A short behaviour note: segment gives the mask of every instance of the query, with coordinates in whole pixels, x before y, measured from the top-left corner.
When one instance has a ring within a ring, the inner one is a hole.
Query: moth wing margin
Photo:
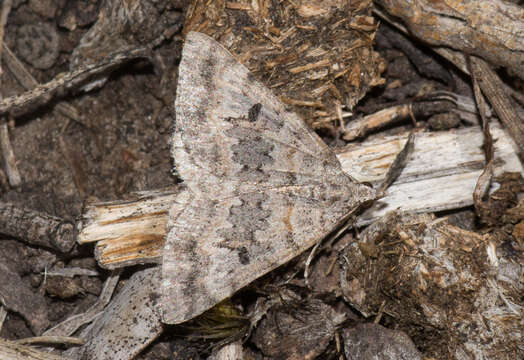
[[[341,199],[337,202],[312,198],[312,193],[316,191],[316,186],[304,186],[283,191],[276,189],[262,193],[247,194],[218,201],[202,198],[191,197],[186,204],[178,204],[171,225],[164,250],[162,273],[162,310],[164,322],[172,324],[186,321],[202,313],[266,273],[287,262],[322,239],[341,223],[348,211],[355,204],[350,200]],[[319,190],[317,196],[322,196]]]

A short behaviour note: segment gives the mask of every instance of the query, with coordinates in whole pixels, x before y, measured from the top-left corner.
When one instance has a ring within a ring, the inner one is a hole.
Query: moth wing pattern
[[[285,156],[280,156],[274,167],[285,172],[300,164],[296,162],[296,158],[306,155],[309,162],[329,162],[333,167],[338,167],[338,161],[333,153],[319,137],[294,113],[287,111],[282,103],[264,85],[254,80],[246,67],[241,64],[220,44],[205,34],[190,31],[186,38],[180,65],[175,107],[176,117],[175,131],[172,140],[172,154],[177,172],[187,185],[198,193],[201,189],[218,197],[230,195],[234,191],[258,191],[259,182],[265,182],[264,178],[259,181],[252,181],[244,187],[239,188],[238,169],[242,165],[235,161],[234,144],[239,151],[251,150],[254,156],[268,152],[271,146],[268,142],[285,149],[285,154],[291,159],[285,163]],[[239,138],[249,140],[239,143]],[[323,166],[315,166],[320,172]],[[256,144],[254,148],[247,147]]]
[[[251,78],[248,69],[236,61],[228,51],[211,38],[203,34],[190,32],[187,36],[179,69],[179,81],[177,91],[175,132],[172,139],[172,154],[179,175],[189,189],[179,195],[171,210],[162,268],[162,316],[165,323],[180,323],[195,317],[256,279],[293,258],[327,235],[361,204],[375,198],[373,189],[355,182],[341,170],[340,164],[330,149],[298,116],[285,110],[284,105],[264,86]]]

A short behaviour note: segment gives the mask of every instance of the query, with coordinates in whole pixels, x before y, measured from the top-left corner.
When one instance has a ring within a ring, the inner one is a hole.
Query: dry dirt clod
[[[36,293],[29,287],[25,283],[19,275],[11,270],[7,265],[0,263],[0,303],[8,309],[21,315],[29,325],[34,334],[39,335],[49,326],[49,321],[47,317],[47,306],[44,297],[40,294]]]
[[[27,24],[23,25],[17,30],[16,45],[16,50],[25,61],[36,68],[44,70],[52,67],[57,59],[59,51],[59,40],[58,35],[54,26],[47,23],[40,23],[36,24]]]
[[[372,360],[376,359],[387,360],[422,360],[423,356],[415,346],[412,340],[403,332],[399,330],[391,330],[376,324],[368,323],[359,325],[343,330],[344,348],[346,359]]]
[[[460,123],[460,117],[456,114],[452,112],[443,113],[434,115],[428,120],[428,124],[432,130],[443,130],[457,127]]]
[[[307,299],[297,304],[297,294],[282,294],[282,303],[271,309],[264,319],[260,322],[255,331],[252,340],[255,344],[266,356],[289,359],[314,359],[323,353],[334,337],[336,328],[346,319],[346,315],[317,299]]]

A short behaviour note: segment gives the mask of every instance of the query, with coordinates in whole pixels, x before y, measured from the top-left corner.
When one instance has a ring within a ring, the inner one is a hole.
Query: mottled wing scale
[[[251,78],[247,69],[235,60],[225,48],[204,34],[191,32],[187,36],[179,69],[179,79],[176,102],[176,125],[172,143],[172,153],[178,173],[188,187],[188,191],[181,193],[170,212],[169,230],[163,255],[162,284],[162,302],[163,318],[166,323],[179,323],[195,317],[257,278],[288,261],[327,235],[361,204],[374,198],[374,191],[369,187],[355,183],[350,177],[343,173],[335,156],[316,134],[296,115],[285,110],[283,104],[265,87]]]
[[[333,154],[317,135],[313,132],[293,113],[289,113],[273,94],[258,82],[252,80],[248,70],[234,59],[232,55],[218,43],[204,34],[193,32],[187,36],[181,63],[176,102],[176,122],[172,148],[176,169],[180,176],[197,193],[202,190],[218,198],[234,191],[258,191],[260,182],[266,183],[266,178],[246,183],[236,175],[243,164],[234,161],[231,151],[241,153],[247,150],[260,157],[260,163],[267,159],[265,154],[277,145],[279,151],[285,151],[273,165],[274,171],[283,170],[282,176],[295,166],[300,166],[300,160],[317,163],[328,162],[336,166],[337,161]],[[263,104],[258,111],[254,111],[256,104]],[[322,171],[322,165],[314,167],[317,171]],[[257,148],[248,148],[255,143]],[[226,187],[224,181],[228,182]]]

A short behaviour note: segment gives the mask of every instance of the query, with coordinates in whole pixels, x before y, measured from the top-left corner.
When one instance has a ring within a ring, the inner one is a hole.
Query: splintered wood
[[[277,2],[263,1],[209,1],[200,0],[190,3],[183,32],[196,31],[210,35],[232,52],[236,59],[248,67],[252,74],[275,92],[284,103],[290,105],[294,111],[316,128],[331,128],[333,124],[342,121],[343,109],[350,111],[369,89],[384,82],[380,75],[385,68],[384,62],[373,49],[373,41],[378,25],[371,15],[371,0],[349,2],[344,0],[316,1],[306,0]]]
[[[83,220],[79,224],[78,243],[97,242],[95,256],[102,267],[114,269],[120,267],[134,264],[160,261],[164,243],[169,210],[179,189],[174,188],[161,191],[153,191],[137,193],[135,199],[122,201],[102,203],[89,206],[83,216]]]
[[[387,196],[381,199],[376,205],[357,220],[360,225],[366,224],[380,217],[388,211],[399,208],[419,212],[428,212],[453,209],[468,206],[473,203],[472,194],[476,181],[482,170],[484,162],[481,131],[477,128],[467,128],[455,131],[417,134],[415,142],[415,150],[402,173],[389,189]],[[160,262],[165,233],[164,225],[167,221],[167,212],[179,191],[184,191],[182,187],[177,189],[139,193],[133,200],[93,204],[88,207],[79,226],[78,242],[82,243],[96,242],[95,256],[102,267],[112,269],[136,263],[153,262]],[[389,166],[403,146],[407,135],[379,139],[348,147],[337,155],[344,171],[353,175],[357,180],[378,183],[382,180]],[[500,127],[494,124],[491,128],[495,140],[495,175],[506,171],[523,173],[523,168],[514,152],[514,147],[511,140]]]
[[[473,190],[485,164],[484,153],[482,149],[482,131],[477,128],[466,128],[455,131],[420,133],[416,138],[414,151],[402,173],[387,191],[387,195],[357,219],[357,224],[361,225],[368,224],[381,217],[388,212],[399,208],[404,211],[431,212],[461,208],[473,204]],[[394,148],[394,137],[383,140],[367,141],[362,144],[348,146],[347,150],[337,155],[344,169],[348,169],[359,181],[376,182],[380,180],[400,148]],[[522,165],[515,153],[516,147],[511,138],[495,123],[490,126],[493,136],[497,141],[495,146],[495,176],[505,172],[523,172]]]

